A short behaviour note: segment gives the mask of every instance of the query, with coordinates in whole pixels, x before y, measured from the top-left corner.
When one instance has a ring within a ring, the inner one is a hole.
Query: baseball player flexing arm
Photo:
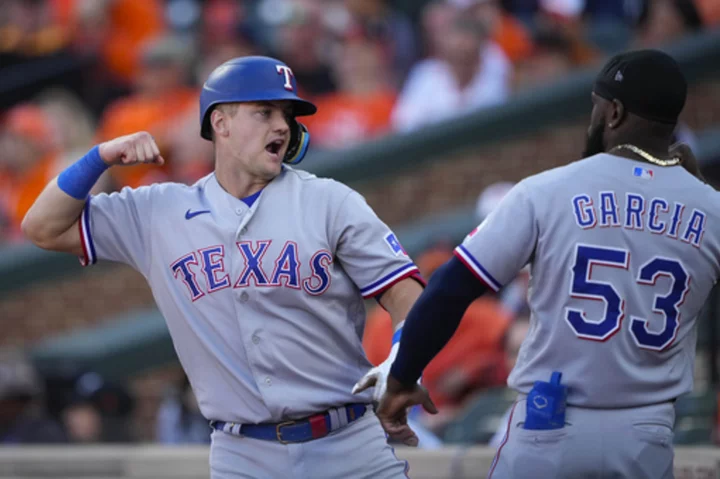
[[[469,302],[488,290],[499,290],[528,262],[531,267],[530,293],[531,325],[507,384],[520,393],[508,420],[508,428],[490,471],[491,478],[586,478],[668,479],[673,477],[674,399],[692,390],[697,317],[720,273],[720,195],[681,166],[682,160],[669,151],[673,129],[686,100],[687,84],[675,60],[658,51],[643,50],[617,55],[600,71],[592,95],[593,106],[585,159],[527,178],[514,187],[487,219],[456,248],[454,258],[436,272],[408,316],[398,352],[377,414],[391,436],[407,429],[405,407],[427,400],[427,392],[414,383],[425,366],[450,338]]]
[[[201,411],[213,427],[210,466],[213,479],[258,478],[405,478],[406,464],[396,458],[373,411],[371,391],[352,395],[351,389],[371,367],[360,344],[365,319],[364,298],[377,297],[398,326],[422,290],[417,269],[388,227],[377,217],[358,193],[333,180],[321,179],[288,165],[299,162],[307,149],[308,133],[295,117],[315,113],[316,106],[297,97],[295,80],[289,66],[269,57],[241,57],[219,66],[207,79],[200,97],[202,138],[214,141],[216,171],[191,186],[167,183],[87,197],[91,186],[106,167],[163,161],[151,136],[140,132],[99,145],[49,184],[26,216],[23,226],[26,235],[40,247],[79,255],[85,265],[103,259],[127,263],[146,276],[158,306],[168,325],[177,354],[196,394]]]

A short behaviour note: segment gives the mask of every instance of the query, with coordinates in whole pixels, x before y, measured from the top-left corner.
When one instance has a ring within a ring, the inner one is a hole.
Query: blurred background
[[[584,145],[593,77],[608,56],[627,48],[665,48],[679,60],[690,82],[689,99],[675,136],[692,147],[711,183],[720,183],[720,0],[0,0],[0,444],[102,443],[208,444],[209,431],[179,366],[166,329],[143,277],[123,265],[105,264],[83,271],[76,259],[41,251],[23,241],[19,226],[26,211],[47,182],[96,143],[139,130],[152,132],[168,164],[111,169],[96,186],[96,192],[163,181],[192,183],[212,170],[211,145],[199,137],[198,92],[209,72],[225,60],[241,55],[268,54],[289,63],[295,74],[302,94],[317,103],[320,112],[306,121],[312,135],[311,153],[302,168],[343,181],[360,191],[381,217],[394,228],[426,277],[450,257],[453,246],[489,213],[514,183],[537,172],[578,159]],[[473,303],[453,340],[426,370],[425,381],[442,413],[434,417],[412,412],[426,449],[453,444],[498,445],[504,417],[513,396],[504,385],[528,326],[526,271],[498,294]],[[701,317],[694,394],[679,400],[676,442],[681,445],[718,445],[718,295],[713,295]],[[369,302],[364,346],[373,364],[384,360],[390,348],[391,322],[382,309]]]

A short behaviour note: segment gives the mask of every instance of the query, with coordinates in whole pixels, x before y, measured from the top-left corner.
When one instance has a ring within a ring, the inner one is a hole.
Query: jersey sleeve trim
[[[81,265],[86,266],[94,264],[97,262],[97,258],[94,244],[91,233],[89,213],[90,205],[90,199],[88,198],[81,214],[79,224],[79,228],[81,243],[83,251],[83,256],[79,258]]]
[[[427,287],[427,282],[420,272],[419,271],[411,275],[412,279],[413,279],[419,283],[423,288]]]
[[[491,289],[496,292],[500,290],[502,286],[472,255],[463,245],[458,245],[454,251],[454,255],[480,279],[485,284]]]
[[[419,274],[419,271],[414,263],[409,263],[392,272],[380,279],[361,289],[361,293],[364,299],[368,299],[385,291],[398,282],[406,278]]]

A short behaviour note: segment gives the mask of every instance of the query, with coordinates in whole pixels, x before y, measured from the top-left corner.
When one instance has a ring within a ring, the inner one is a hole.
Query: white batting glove
[[[373,394],[373,401],[379,403],[387,388],[387,380],[390,374],[391,367],[398,353],[400,340],[401,330],[404,324],[403,320],[397,327],[393,337],[393,343],[389,354],[386,360],[379,365],[370,369],[355,385],[352,390],[353,395],[359,393],[371,387],[374,387]],[[421,384],[421,379],[417,382]]]
[[[399,347],[399,342],[393,344],[388,358],[383,362],[377,366],[370,369],[355,385],[352,390],[353,395],[359,393],[371,387],[374,387],[373,394],[373,400],[378,403],[386,391],[387,383],[387,379],[389,375],[392,364],[396,358]]]

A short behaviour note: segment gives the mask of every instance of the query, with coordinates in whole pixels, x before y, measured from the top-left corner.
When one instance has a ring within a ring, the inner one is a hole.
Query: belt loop
[[[328,414],[330,419],[330,431],[334,431],[342,427],[342,422],[340,418],[342,417],[341,411],[337,408],[333,408],[328,410]]]
[[[348,419],[349,415],[348,413],[349,407],[347,406],[343,406],[337,409],[340,426],[341,427],[345,427],[349,423]]]

